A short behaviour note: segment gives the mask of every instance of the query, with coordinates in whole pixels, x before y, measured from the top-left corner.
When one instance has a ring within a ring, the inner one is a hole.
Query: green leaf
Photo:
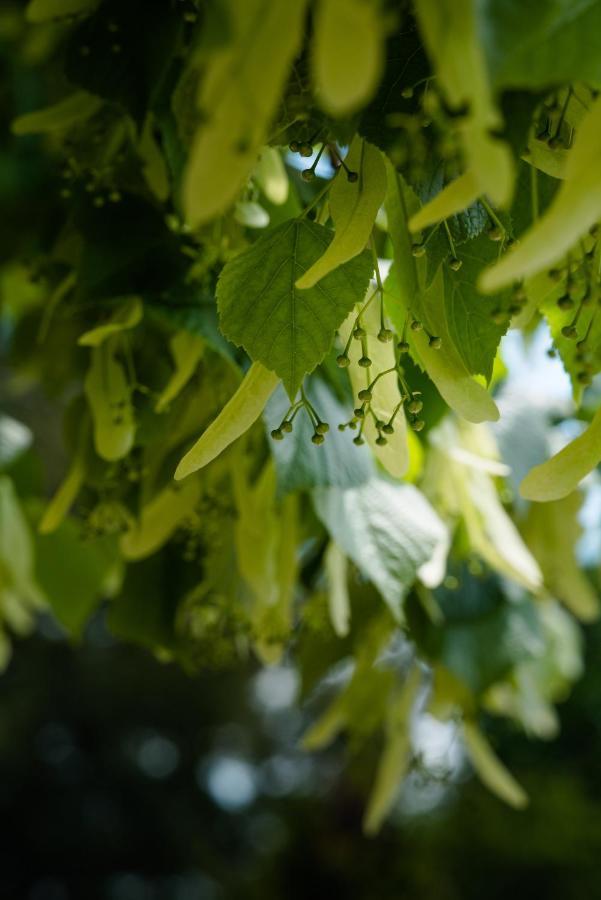
[[[475,287],[479,274],[490,261],[498,256],[498,249],[485,235],[461,247],[457,252],[462,265],[458,272],[444,266],[444,297],[446,320],[449,333],[468,371],[472,374],[482,374],[490,383],[497,348],[509,325],[509,313],[504,324],[500,325],[493,322],[493,313],[496,307],[506,309],[510,304],[511,292],[497,293],[494,298],[481,295]]]
[[[74,636],[80,636],[86,622],[93,611],[107,595],[119,569],[116,541],[112,538],[83,539],[79,524],[68,519],[52,534],[39,535],[36,541],[36,576],[54,614],[61,624]],[[69,561],[64,565],[57,565],[57,560]]]
[[[382,446],[377,443],[379,433],[371,415],[364,424],[363,434],[376,458],[392,477],[399,479],[405,475],[409,466],[409,451],[407,426],[404,407],[398,408],[401,398],[396,369],[379,378],[371,389],[372,396],[371,407],[376,417],[382,421],[388,422],[395,412],[393,435],[386,435],[387,443]],[[348,372],[356,401],[356,406],[360,406],[361,402],[357,396],[359,391],[366,388],[378,374],[394,368],[396,363],[395,351],[393,343],[383,343],[372,338],[369,342],[369,356],[373,364],[368,371],[357,364],[362,352],[358,341],[352,341],[348,353],[350,361]],[[376,335],[379,329],[379,305],[377,301],[371,303],[362,316],[362,324],[369,335]],[[340,329],[341,339],[345,346],[354,323],[354,316],[350,315]]]
[[[131,524],[128,530],[122,537],[120,543],[121,552],[126,560],[137,560],[145,558],[161,548],[186,518],[190,516],[198,502],[201,492],[200,482],[196,479],[190,479],[182,485],[168,485],[142,507],[139,518]]]
[[[395,691],[391,699],[386,721],[386,741],[379,762],[375,780],[363,819],[363,828],[365,833],[370,836],[377,834],[384,820],[392,807],[401,784],[407,772],[411,756],[411,737],[410,733],[411,715],[421,681],[421,673],[417,665],[413,665],[403,685]]]
[[[519,243],[483,274],[479,280],[482,291],[493,292],[517,280],[533,275],[561,259],[577,240],[584,235],[601,217],[601,178],[599,174],[599,161],[601,157],[601,98],[592,105],[578,130],[566,164],[565,178],[548,210],[521,239]]]
[[[384,52],[387,24],[380,0],[319,0],[314,21],[314,35],[311,50],[311,68],[316,99],[321,108],[335,117],[346,116],[357,111],[369,101],[377,89],[384,65]]]
[[[102,100],[84,91],[78,91],[68,97],[49,107],[19,116],[12,124],[13,133],[20,136],[39,133],[49,133],[68,129],[75,125],[83,123],[98,111],[102,105]]]
[[[402,333],[409,313],[421,319],[430,333],[441,338],[441,347],[437,349],[430,348],[424,331],[408,331],[416,361],[428,374],[449,406],[468,421],[479,422],[499,419],[499,413],[495,403],[483,387],[471,378],[448,332],[444,312],[444,284],[441,270],[427,290],[422,291],[419,284],[416,263],[411,251],[411,242],[407,225],[411,202],[418,203],[404,186],[391,164],[387,162],[388,188],[386,206],[394,257],[394,273],[388,276],[385,286],[386,308],[398,334]]]
[[[184,207],[191,226],[203,224],[230,208],[255,166],[257,157],[267,137],[267,130],[274,116],[289,69],[302,41],[306,1],[292,2],[277,0],[266,5],[262,0],[247,0],[242,4],[234,0],[225,0],[224,5],[231,27],[230,40],[212,50],[199,86],[198,101],[201,120],[192,144],[184,179],[183,192]]]
[[[6,476],[0,476],[0,609],[5,618],[14,617],[13,627],[18,625],[21,620],[25,626],[29,620],[28,610],[41,604],[42,596],[34,576],[34,557],[31,533],[20,504],[12,481]]]
[[[253,174],[255,180],[265,196],[269,201],[277,206],[284,204],[288,198],[290,185],[287,172],[281,154],[276,147],[265,146],[262,151]]]
[[[561,499],[541,505],[532,503],[522,530],[525,540],[539,563],[543,573],[545,584],[553,595],[563,602],[570,611],[583,622],[595,621],[599,617],[600,609],[598,596],[582,569],[576,557],[575,550],[582,533],[578,518],[583,499],[582,494],[576,491]]]
[[[259,363],[253,363],[236,392],[227,403],[216,418],[181,460],[175,472],[175,480],[180,480],[208,464],[251,427],[261,414],[270,396],[278,385],[278,378]]]
[[[300,292],[294,285],[298,276],[308,270],[328,246],[333,236],[330,230],[311,222],[301,219],[286,222],[264,235],[247,250],[230,261],[223,269],[218,283],[217,298],[223,334],[235,344],[242,345],[252,358],[278,374],[291,398],[295,396],[305,375],[309,373],[322,361],[332,342],[335,331],[353,307],[364,295],[373,267],[370,254],[366,251],[324,277],[316,286]]]
[[[135,431],[131,394],[132,388],[128,381],[124,365],[116,358],[115,338],[109,339],[99,346],[92,349],[91,364],[85,379],[84,386],[92,416],[95,449],[99,456],[108,461],[118,460],[127,455],[133,446]]]
[[[326,579],[328,587],[328,604],[331,623],[337,637],[344,637],[349,633],[351,612],[350,607],[350,600],[348,588],[347,559],[338,546],[334,541],[330,541],[324,555],[324,563]]]
[[[252,486],[248,483],[243,461],[237,461],[233,471],[234,492],[238,511],[234,535],[239,570],[252,595],[250,616],[253,627],[256,651],[265,663],[274,664],[280,660],[292,625],[291,606],[297,569],[297,531],[296,527],[297,509],[296,498],[287,496],[278,507],[275,494],[276,480],[274,464],[269,460]]]
[[[120,332],[133,328],[141,321],[143,314],[143,304],[139,297],[132,297],[127,299],[125,303],[117,309],[107,322],[87,331],[79,337],[78,343],[83,346],[98,347],[109,337]]]
[[[411,231],[416,232],[441,221],[469,207],[477,198],[481,192],[479,184],[473,172],[466,172],[445,186],[438,194],[410,218],[409,225]]]
[[[601,462],[601,408],[596,413],[591,423],[581,435],[570,443],[548,461],[533,468],[521,483],[520,493],[525,499],[541,502],[559,500],[571,494],[577,487],[581,480]]]
[[[467,106],[467,112],[459,119],[457,127],[462,138],[468,171],[475,182],[478,194],[486,193],[495,205],[507,206],[512,198],[514,170],[510,147],[493,134],[503,126],[502,117],[495,103],[489,81],[485,58],[479,36],[476,5],[472,0],[416,0],[415,9],[422,37],[439,79],[442,90],[452,108],[457,109]]]
[[[201,337],[188,331],[182,330],[173,335],[169,342],[170,350],[174,364],[174,372],[158,398],[155,407],[157,413],[163,412],[180,393],[192,377],[205,352],[206,346],[205,340]]]
[[[49,534],[55,531],[61,524],[67,515],[83,485],[85,480],[87,469],[86,459],[88,443],[90,439],[90,417],[86,415],[81,425],[76,448],[66,475],[64,479],[46,508],[38,526],[39,534]]]
[[[336,425],[348,419],[350,412],[340,404],[330,389],[320,380],[312,379],[306,390],[307,396],[318,412],[322,420],[330,424],[330,430],[323,445],[317,446],[310,441],[315,428],[303,409],[295,417],[293,431],[281,441],[273,441],[270,437],[270,445],[277,472],[278,492],[283,493],[323,486],[350,487],[366,482],[373,474],[374,467],[367,447],[356,447],[352,442],[350,432],[339,432]],[[278,387],[265,408],[265,420],[269,431],[278,427],[290,406],[283,387]]]
[[[438,508],[452,520],[462,517],[471,550],[479,555],[497,572],[516,581],[532,592],[538,592],[542,586],[542,574],[536,561],[526,546],[514,523],[503,506],[493,479],[495,475],[507,474],[507,469],[498,462],[494,440],[485,425],[470,425],[447,418],[430,436],[433,449],[430,455],[426,482],[428,493]]]
[[[499,87],[534,88],[551,87],[580,80],[601,87],[601,65],[596,38],[601,29],[601,7],[596,0],[582,0],[576,4],[571,0],[539,0],[534,4],[525,4],[520,0],[487,0],[479,5],[480,32],[492,81]]]
[[[522,788],[494,753],[489,743],[475,723],[470,721],[465,721],[463,727],[466,748],[471,761],[479,777],[486,786],[503,801],[517,809],[522,809],[528,805],[528,797]]]
[[[330,211],[335,225],[335,235],[324,254],[296,281],[296,287],[302,289],[311,288],[326,275],[364,250],[371,234],[377,213],[385,198],[387,186],[385,165],[381,152],[374,146],[355,136],[345,162],[349,169],[357,173],[358,179],[352,183],[339,172],[329,194]]]
[[[411,485],[399,485],[374,477],[361,487],[347,489],[329,488],[316,489],[313,493],[316,512],[331,536],[342,550],[378,589],[395,616],[400,618],[403,598],[416,579],[423,576],[428,563],[436,556],[445,557],[448,546],[448,535],[445,527],[423,495]]]
[[[46,22],[65,17],[88,13],[94,10],[101,0],[30,0],[26,10],[26,17],[28,21],[36,24]]]

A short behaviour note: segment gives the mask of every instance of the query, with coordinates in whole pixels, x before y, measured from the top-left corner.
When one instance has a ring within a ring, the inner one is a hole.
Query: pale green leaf
[[[493,570],[516,581],[530,591],[538,592],[542,585],[542,574],[538,565],[502,504],[494,481],[490,471],[492,463],[498,463],[495,444],[490,431],[485,425],[471,425],[446,418],[431,436],[432,448],[424,481],[429,496],[443,515],[447,515],[451,521],[461,517],[473,552],[481,556]],[[480,457],[484,464],[475,464],[474,457]],[[494,468],[492,474],[499,474],[499,470]]]
[[[206,465],[214,459],[238,438],[248,430],[261,414],[270,396],[276,388],[279,378],[259,363],[253,363],[237,390],[216,418],[182,459],[175,472],[175,480],[180,480]]]
[[[599,616],[599,598],[577,560],[575,552],[582,530],[577,518],[583,499],[582,493],[576,491],[563,498],[543,505],[534,503],[530,507],[522,532],[529,547],[540,564],[546,585],[554,596],[561,600],[570,611],[583,622],[595,621]]]
[[[417,201],[405,188],[391,164],[387,161],[388,189],[386,204],[394,257],[394,275],[389,275],[385,287],[386,308],[398,334],[402,333],[408,316],[412,314],[421,319],[430,333],[441,338],[440,349],[429,348],[428,338],[424,331],[415,332],[408,330],[408,336],[418,363],[428,374],[449,406],[462,417],[472,422],[495,421],[500,417],[495,403],[486,390],[471,377],[448,332],[444,310],[444,281],[441,269],[427,290],[421,290],[407,224],[411,201],[415,207]]]
[[[234,258],[223,269],[217,286],[217,297],[222,329],[225,336],[235,344],[244,346],[250,357],[278,373],[291,399],[295,396],[305,375],[309,373],[320,363],[330,347],[336,330],[358,300],[363,297],[373,266],[370,254],[366,251],[327,275],[312,288],[300,292],[295,286],[296,278],[309,268],[328,246],[334,235],[327,229],[310,221],[294,219],[283,223],[265,234],[247,250]]]
[[[25,626],[29,620],[28,610],[41,604],[42,597],[34,575],[34,557],[31,533],[20,504],[12,480],[5,476],[0,476],[0,609],[5,617],[13,614],[15,625],[22,621]],[[12,613],[8,610],[9,605],[12,609]]]
[[[314,433],[314,425],[305,410],[300,410],[294,418],[293,431],[280,441],[270,440],[271,451],[275,461],[279,494],[323,486],[353,487],[366,481],[374,474],[374,467],[370,452],[366,446],[358,447],[352,443],[352,431],[340,432],[336,426],[349,418],[350,410],[341,404],[328,386],[319,379],[311,379],[305,389],[306,395],[322,419],[330,425],[330,430],[323,445],[319,446],[312,443],[311,438]],[[269,432],[280,425],[289,408],[289,400],[282,386],[279,386],[267,404],[264,417]]]
[[[74,636],[79,636],[86,622],[93,611],[110,592],[111,583],[120,578],[120,565],[115,538],[103,537],[92,540],[83,536],[80,525],[73,520],[66,520],[53,534],[39,535],[36,542],[36,576],[54,614],[60,623]],[[65,561],[63,565],[56,564],[58,560]]]
[[[142,163],[142,172],[147,184],[154,195],[160,202],[165,202],[169,196],[170,190],[170,183],[167,165],[159,144],[154,135],[153,130],[155,126],[153,117],[149,114],[138,143],[137,151]]]
[[[183,329],[171,337],[169,344],[174,366],[174,372],[156,402],[155,411],[160,414],[168,407],[190,380],[205,352],[206,344],[204,338]]]
[[[86,120],[96,113],[101,106],[103,101],[99,98],[84,91],[79,91],[49,107],[22,115],[13,121],[12,126],[13,133],[20,136],[38,133],[50,133],[67,129]]]
[[[87,331],[79,337],[78,343],[83,346],[98,347],[108,338],[122,331],[131,329],[141,322],[143,314],[143,305],[140,298],[135,296],[129,298],[105,323]]]
[[[289,70],[302,41],[306,0],[291,3],[287,0],[246,0],[242,4],[234,0],[224,0],[224,12],[231,26],[230,38],[213,48],[200,81],[198,100],[200,121],[191,147],[183,185],[184,209],[192,227],[204,224],[230,207],[243,187],[254,167],[279,101]]]
[[[296,287],[304,289],[312,287],[327,274],[364,250],[372,231],[377,213],[385,198],[387,185],[386,170],[381,152],[376,147],[357,136],[353,141],[345,164],[358,175],[357,181],[351,182],[339,172],[329,195],[330,211],[335,227],[335,235],[325,252],[296,282]]]
[[[409,454],[407,425],[403,406],[399,407],[401,400],[396,369],[380,377],[371,389],[372,396],[371,408],[378,419],[387,423],[395,413],[393,434],[386,436],[387,443],[383,446],[376,443],[379,435],[372,417],[368,417],[363,429],[363,434],[376,458],[392,477],[399,479],[404,476],[409,466]],[[352,340],[348,353],[350,361],[348,371],[356,401],[355,405],[360,406],[361,402],[358,398],[358,392],[374,381],[378,374],[395,368],[396,362],[394,344],[381,342],[371,338],[368,345],[369,355],[373,365],[367,370],[358,365],[358,361],[362,354],[359,342]],[[379,329],[379,307],[377,302],[372,302],[362,317],[363,326],[370,335],[376,335]],[[354,321],[354,316],[350,315],[340,329],[341,339],[346,346]]]
[[[423,494],[411,485],[392,483],[375,477],[362,486],[345,490],[334,488],[316,489],[313,493],[316,512],[331,536],[342,550],[377,588],[395,615],[400,618],[403,598],[419,575],[421,567],[432,559],[442,547],[448,549],[447,530]]]
[[[410,217],[409,224],[411,231],[416,232],[441,221],[469,207],[477,198],[481,192],[477,179],[472,172],[466,172],[448,184],[431,200]]]
[[[132,560],[143,559],[160,549],[187,517],[191,515],[200,497],[201,487],[199,479],[189,479],[182,485],[168,485],[143,506],[139,517],[122,537],[120,543],[120,549],[125,559]]]
[[[380,0],[319,0],[315,15],[313,40],[311,50],[311,69],[317,102],[324,110],[334,116],[345,116],[353,113],[368,102],[377,90],[385,60],[385,44],[387,24]]]
[[[233,467],[232,479],[238,513],[234,533],[237,561],[240,573],[251,592],[250,612],[255,648],[263,663],[272,664],[279,662],[292,625],[291,606],[297,570],[297,501],[295,497],[288,496],[278,506],[275,493],[276,485],[275,469],[271,460],[267,462],[254,484],[250,485],[242,460],[237,460]]]
[[[26,16],[27,20],[33,23],[41,23],[75,15],[92,12],[99,4],[100,0],[30,0],[26,10]]]
[[[250,228],[260,229],[268,227],[270,220],[269,213],[259,203],[251,201],[241,201],[235,204],[234,217],[241,225]]]
[[[509,146],[493,134],[503,126],[502,117],[495,103],[488,76],[486,61],[478,31],[477,4],[472,0],[416,0],[415,9],[422,37],[439,79],[440,87],[451,107],[455,109],[467,108],[466,113],[460,117],[457,127],[462,138],[468,171],[478,187],[478,194],[486,193],[495,205],[504,206],[509,205],[513,190],[514,168]]]
[[[562,499],[574,491],[581,480],[601,462],[601,408],[596,413],[591,423],[581,435],[571,442],[552,458],[544,463],[533,468],[521,483],[520,493],[525,499],[542,502]]]
[[[347,559],[338,546],[334,541],[330,541],[324,555],[324,563],[326,579],[328,587],[328,601],[330,620],[335,633],[340,637],[346,636],[349,631],[351,610],[347,579]]]
[[[133,446],[135,430],[131,395],[132,391],[122,362],[116,357],[114,339],[110,338],[99,346],[92,348],[90,367],[85,378],[84,387],[92,415],[94,443],[97,454],[108,461],[120,459],[127,455]]]
[[[90,423],[88,415],[81,426],[76,449],[65,477],[61,484],[46,508],[38,526],[40,534],[49,534],[55,531],[64,520],[75,500],[84,483],[86,472],[86,451],[90,433]]]
[[[548,209],[522,238],[520,242],[482,275],[480,281],[481,290],[493,292],[517,280],[534,275],[561,259],[567,252],[601,217],[601,178],[599,174],[601,157],[601,99],[597,99],[591,107],[578,130],[566,164],[565,177]]]
[[[496,756],[489,743],[475,723],[470,721],[465,721],[463,728],[466,747],[468,754],[476,772],[482,781],[492,792],[509,805],[517,809],[522,809],[528,805],[528,797],[519,784]]]
[[[255,180],[268,200],[275,205],[281,205],[285,203],[289,194],[289,178],[282,157],[278,149],[274,147],[264,146],[253,174]]]
[[[403,685],[395,691],[391,699],[386,722],[386,741],[379,761],[375,779],[363,820],[363,829],[366,834],[372,836],[378,833],[383,822],[393,805],[403,779],[407,772],[411,757],[411,749],[410,722],[412,710],[421,681],[421,675],[418,666],[414,665],[409,672]]]

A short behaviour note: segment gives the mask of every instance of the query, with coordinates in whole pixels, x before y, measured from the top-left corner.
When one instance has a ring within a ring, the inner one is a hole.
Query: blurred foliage
[[[169,866],[204,866],[229,895],[303,894],[304,841],[329,892],[384,896],[406,878],[414,896],[471,896],[461,874],[438,883],[430,851],[465,864],[470,827],[483,855],[528,848],[527,871],[580,850],[583,873],[596,838],[592,806],[579,781],[537,771],[523,736],[557,737],[559,704],[583,672],[583,628],[598,617],[598,545],[582,564],[581,519],[595,498],[601,419],[594,376],[601,370],[597,160],[601,131],[596,4],[585,4],[566,19],[565,4],[542,3],[536,17],[514,3],[248,0],[151,0],[33,0],[5,3],[0,12],[0,203],[0,352],[0,663],[9,663],[13,638],[19,649],[6,680],[32,677],[31,703],[61,677],[61,703],[80,703],[85,743],[95,760],[89,804],[75,800],[71,830],[110,872],[137,825],[136,786],[124,801],[103,797],[103,771],[120,772],[118,706],[129,728],[132,705],[164,695],[166,723],[189,748],[133,737],[146,752],[198,759],[213,739],[185,737],[185,725],[240,714],[249,672],[287,661],[299,678],[303,711],[287,741],[324,755],[295,757],[281,766],[314,773],[310,791],[278,809],[294,834],[282,857],[259,862],[261,846],[285,829],[278,820],[235,824],[178,793],[141,800],[162,807],[173,830],[161,851],[162,824],[127,859],[137,872],[143,855]],[[404,798],[429,769],[424,728],[458,748],[441,781],[437,816],[384,866],[379,858],[400,833],[385,831],[382,844],[354,853],[357,820],[374,835],[389,815],[403,823]],[[517,401],[501,340],[510,327],[522,330],[526,347],[542,331],[569,376],[576,408],[522,382]],[[50,716],[30,752],[66,754],[63,775],[79,792],[86,766]],[[75,649],[19,640],[49,613],[76,648],[87,627],[101,629],[106,648]],[[521,819],[458,783],[466,756],[485,785],[516,809],[539,804]],[[558,844],[547,836],[561,809],[572,809],[588,839]],[[524,64],[523,23],[531,19],[537,66]],[[203,808],[221,838],[197,846]],[[249,770],[233,760],[228,776],[244,796]],[[325,818],[315,799],[322,779],[335,793]],[[13,752],[26,780],[36,768],[15,740]],[[348,776],[340,775],[340,734],[346,738]],[[231,858],[242,860],[240,880],[227,869]],[[257,755],[270,750],[256,724]],[[93,896],[88,878],[72,889]]]

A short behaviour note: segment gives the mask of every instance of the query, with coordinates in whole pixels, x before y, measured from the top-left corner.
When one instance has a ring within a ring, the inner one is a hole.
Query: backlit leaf
[[[258,363],[253,363],[236,392],[227,403],[216,418],[182,459],[175,472],[176,481],[182,479],[206,465],[214,459],[238,438],[248,430],[261,414],[270,396],[278,385],[278,377]]]
[[[335,116],[343,116],[354,112],[371,98],[377,89],[384,63],[384,46],[386,35],[386,21],[380,0],[319,0],[315,16],[314,35],[311,51],[312,74],[317,102],[325,111]]]
[[[596,413],[591,423],[579,437],[572,441],[558,453],[546,462],[533,468],[521,483],[520,494],[526,499],[541,502],[559,500],[571,494],[577,487],[581,480],[601,462],[601,408]]]
[[[306,3],[302,0],[292,3],[287,0],[276,0],[267,4],[260,0],[247,0],[242,4],[232,0],[224,3],[226,15],[232,27],[230,39],[213,50],[199,86],[198,102],[200,121],[192,144],[184,178],[183,193],[185,210],[191,226],[202,225],[231,206],[253,169],[275,112],[288,71],[300,44]]]
[[[373,267],[369,253],[364,252],[325,277],[314,287],[301,291],[294,286],[297,278],[308,269],[329,245],[333,235],[327,228],[305,220],[291,220],[271,230],[225,266],[218,281],[217,296],[222,330],[229,340],[244,347],[253,360],[260,362],[279,376],[291,398],[295,396],[305,375],[311,372],[323,358],[331,345],[335,331],[358,300],[363,296]]]
[[[340,172],[329,194],[330,211],[335,225],[334,237],[323,255],[296,281],[296,287],[304,289],[312,287],[327,274],[364,250],[371,234],[377,213],[384,200],[386,192],[386,170],[381,152],[374,146],[356,136],[345,161],[347,166],[358,175],[357,181],[351,182]]]

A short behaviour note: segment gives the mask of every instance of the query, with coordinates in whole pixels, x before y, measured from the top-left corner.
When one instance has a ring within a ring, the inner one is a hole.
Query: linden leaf
[[[18,136],[40,133],[48,133],[67,129],[86,120],[96,113],[103,103],[101,99],[85,91],[78,91],[73,94],[49,107],[22,115],[15,119],[12,123],[12,132]]]
[[[174,364],[174,372],[156,402],[155,409],[157,413],[163,412],[179,394],[192,377],[205,351],[206,345],[204,338],[185,330],[177,331],[170,340],[170,350]]]
[[[448,184],[431,200],[412,216],[409,222],[409,226],[412,232],[416,232],[445,219],[469,207],[481,193],[478,182],[473,172],[468,171]]]
[[[141,321],[143,314],[143,305],[139,297],[130,297],[111,317],[107,322],[87,331],[79,337],[78,345],[97,347],[112,335],[133,328]]]
[[[458,129],[464,145],[468,172],[478,186],[478,193],[486,193],[495,205],[505,206],[509,204],[513,190],[514,167],[509,146],[493,134],[503,125],[502,117],[495,104],[489,80],[486,62],[478,32],[477,5],[471,0],[416,0],[415,9],[424,43],[440,80],[441,89],[453,109],[468,109],[458,122]]]
[[[476,772],[484,784],[503,801],[517,809],[521,809],[528,805],[528,798],[525,792],[511,774],[496,756],[489,743],[475,723],[466,720],[463,727],[466,749]]]
[[[394,432],[386,436],[387,444],[377,444],[379,433],[371,416],[367,417],[363,430],[363,434],[375,456],[389,474],[398,479],[402,478],[409,466],[409,454],[407,424],[403,405],[399,406],[401,399],[396,371],[389,371],[378,379],[371,389],[372,397],[370,403],[372,411],[379,420],[387,422],[394,416]],[[373,364],[367,372],[357,364],[362,352],[358,341],[352,341],[348,353],[350,361],[348,371],[357,406],[362,405],[357,396],[360,390],[364,389],[380,374],[396,367],[394,343],[381,343],[372,339],[369,343],[369,355]],[[369,334],[376,334],[379,327],[379,310],[377,302],[372,302],[362,316],[363,325]],[[340,335],[345,346],[354,323],[354,316],[350,315],[340,329]]]
[[[401,784],[407,772],[411,758],[411,714],[421,682],[421,673],[418,665],[413,665],[403,685],[394,692],[386,720],[386,742],[379,762],[375,780],[363,819],[363,829],[367,835],[376,835],[393,804]]]
[[[330,621],[337,636],[344,637],[349,633],[351,612],[350,607],[350,600],[347,579],[347,558],[334,541],[330,541],[324,555],[325,574],[328,587],[328,602]]]
[[[198,101],[201,120],[194,137],[184,178],[183,191],[184,206],[191,226],[197,226],[208,222],[231,206],[254,168],[262,146],[266,141],[268,128],[275,113],[290,66],[298,50],[302,39],[306,0],[277,0],[267,3],[262,0],[226,0],[224,12],[231,26],[230,39],[213,49],[200,82]]]
[[[386,35],[386,23],[380,0],[320,0],[315,14],[313,43],[311,49],[312,76],[319,105],[327,112],[334,116],[344,116],[354,112],[367,103],[377,90],[384,64],[384,47]]]
[[[90,13],[99,5],[100,0],[30,0],[25,13],[27,21],[37,24],[51,21],[56,19]]]
[[[583,571],[576,556],[575,550],[582,533],[578,517],[584,497],[581,492],[575,491],[563,499],[545,504],[531,504],[522,532],[529,547],[540,564],[546,584],[554,596],[561,600],[572,613],[583,622],[595,621],[599,617],[600,607],[597,593]]]
[[[386,195],[386,170],[381,152],[374,146],[356,137],[351,146],[346,162],[349,169],[357,173],[358,179],[353,183],[339,174],[329,194],[330,211],[335,227],[334,237],[324,254],[296,281],[296,287],[303,289],[311,288],[328,273],[357,255],[364,249],[368,241],[379,209]]]
[[[425,330],[407,332],[415,359],[428,374],[449,406],[470,422],[496,421],[500,415],[493,400],[484,388],[471,377],[448,331],[444,308],[444,284],[441,269],[427,290],[421,290],[415,260],[411,251],[411,242],[407,225],[409,214],[408,202],[417,201],[405,188],[391,164],[387,162],[388,189],[386,205],[395,266],[386,281],[385,299],[387,311],[398,333],[402,334],[409,314],[417,316],[432,335],[441,338],[441,346],[437,349],[431,348]]]
[[[295,285],[298,276],[308,270],[332,240],[332,233],[324,227],[308,221],[295,219],[283,223],[266,234],[225,266],[218,282],[217,295],[222,331],[230,341],[245,348],[251,358],[277,373],[291,398],[295,396],[305,375],[313,370],[326,355],[337,329],[353,307],[364,295],[373,268],[370,253],[364,252],[327,275],[315,287],[299,291]]]
[[[278,377],[258,363],[254,363],[249,370],[235,393],[226,404],[217,417],[180,461],[174,476],[176,480],[180,480],[206,465],[214,459],[239,437],[246,432],[261,414],[270,396],[278,384]]]
[[[361,486],[344,490],[336,488],[321,488],[313,491],[316,512],[339,547],[377,588],[395,616],[400,617],[403,598],[420,574],[420,569],[435,556],[441,547],[448,550],[448,536],[446,528],[422,493],[411,485],[394,483],[375,477]]]
[[[561,259],[577,240],[583,236],[601,217],[601,178],[599,174],[601,158],[601,98],[593,104],[578,130],[566,163],[565,177],[548,209],[519,242],[493,266],[483,273],[480,279],[480,286],[483,291],[493,292],[517,280],[536,274]]]
[[[192,513],[200,497],[202,487],[197,479],[190,479],[183,485],[168,485],[142,507],[139,520],[131,525],[120,541],[120,549],[125,559],[136,560],[149,556],[161,547],[175,531],[183,520]]]
[[[131,399],[131,387],[126,376],[125,368],[115,355],[114,343],[111,339],[92,349],[91,364],[85,379],[84,385],[92,416],[95,449],[99,456],[109,461],[120,459],[127,455],[133,445],[135,429]]]
[[[531,470],[520,485],[520,493],[525,499],[542,502],[562,499],[575,490],[581,480],[601,462],[601,409],[599,409],[587,429],[549,460]]]

